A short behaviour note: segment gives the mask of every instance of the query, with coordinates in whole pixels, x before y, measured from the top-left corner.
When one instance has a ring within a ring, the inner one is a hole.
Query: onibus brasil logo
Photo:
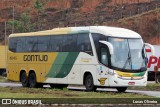
[[[42,105],[42,101],[40,100],[26,99],[28,100],[24,99],[2,99],[2,105]]]

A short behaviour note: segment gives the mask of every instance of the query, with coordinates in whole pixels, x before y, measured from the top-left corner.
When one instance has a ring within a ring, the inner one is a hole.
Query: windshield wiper
[[[130,66],[131,64],[131,68],[132,70],[132,65],[131,52],[130,47],[128,39],[127,41],[129,50],[128,51],[128,57],[123,67],[123,69],[125,69],[127,65],[128,61]]]
[[[128,53],[128,57],[123,67],[123,69],[125,69],[127,65],[128,62],[130,66],[131,65],[132,65],[131,62],[131,55],[129,54],[130,50]],[[132,66],[131,67],[132,70]]]

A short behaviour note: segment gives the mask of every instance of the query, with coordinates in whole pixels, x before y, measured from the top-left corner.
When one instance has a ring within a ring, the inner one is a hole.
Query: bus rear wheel
[[[117,89],[116,87],[117,91],[121,93],[121,92],[125,92],[127,89],[127,87],[117,87]]]
[[[29,87],[32,88],[36,88],[38,86],[36,78],[36,74],[33,72],[31,72],[29,76]]]
[[[23,87],[29,87],[29,83],[27,75],[25,72],[23,72],[20,77],[20,81],[21,81]]]
[[[96,91],[96,87],[94,85],[93,78],[91,74],[88,74],[85,78],[85,83],[86,91],[89,91],[87,92],[92,91]]]

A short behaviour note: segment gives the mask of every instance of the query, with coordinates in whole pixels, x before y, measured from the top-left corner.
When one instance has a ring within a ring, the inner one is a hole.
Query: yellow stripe
[[[115,70],[115,71],[119,76],[126,77],[132,77],[133,75],[133,73],[127,73]]]
[[[55,28],[55,29],[43,31],[36,32],[24,33],[11,34],[9,37],[13,37],[26,36],[39,36],[50,35],[63,34],[69,34],[67,33],[71,32],[71,28]]]

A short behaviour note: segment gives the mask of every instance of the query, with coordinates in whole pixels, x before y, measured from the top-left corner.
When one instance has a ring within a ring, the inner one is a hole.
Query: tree
[[[7,24],[8,24],[10,28],[14,25],[16,33],[17,32],[22,32],[20,33],[25,32],[30,32],[35,31],[35,24],[30,21],[31,19],[32,18],[25,13],[23,13],[22,15],[21,13],[19,20],[9,20]]]
[[[41,1],[43,0],[36,0],[35,5],[34,3],[34,8],[38,10],[38,14],[39,13],[43,14],[44,13],[44,9],[45,3]]]
[[[44,7],[47,1],[48,2],[51,0],[36,0],[36,2],[34,4],[34,8],[37,9],[38,13],[37,26],[40,31],[41,22],[40,21],[40,14],[44,14]]]

